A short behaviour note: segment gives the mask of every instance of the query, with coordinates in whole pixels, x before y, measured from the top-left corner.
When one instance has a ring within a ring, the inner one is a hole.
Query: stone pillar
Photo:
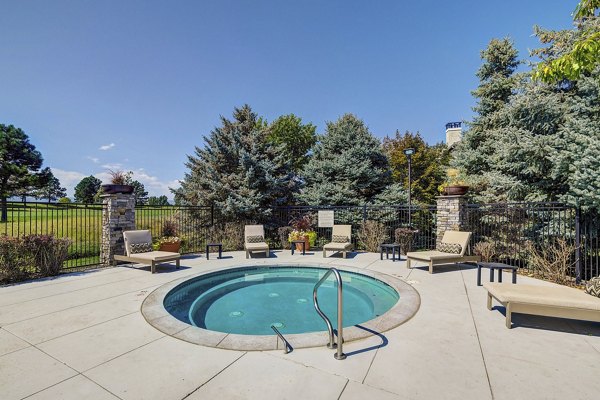
[[[100,263],[105,266],[114,265],[114,255],[125,255],[125,250],[122,232],[135,229],[135,196],[132,194],[115,193],[117,194],[105,194],[101,196],[103,202],[102,223],[102,236],[100,256]]]
[[[467,202],[464,196],[453,195],[451,196],[441,196],[437,197],[436,226],[436,247],[441,242],[443,235],[446,230],[461,230],[467,223],[466,206]]]

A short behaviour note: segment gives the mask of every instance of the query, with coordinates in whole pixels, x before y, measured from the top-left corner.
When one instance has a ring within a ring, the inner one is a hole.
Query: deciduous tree
[[[299,172],[309,159],[309,151],[316,142],[316,128],[312,123],[302,124],[302,119],[292,114],[281,116],[271,123],[268,128],[267,140],[279,145],[283,145],[284,153],[285,158],[291,163],[292,168],[295,173]]]
[[[85,203],[94,203],[95,201],[96,195],[99,191],[101,187],[102,181],[91,175],[84,178],[75,186],[74,193],[74,197],[76,202]]]

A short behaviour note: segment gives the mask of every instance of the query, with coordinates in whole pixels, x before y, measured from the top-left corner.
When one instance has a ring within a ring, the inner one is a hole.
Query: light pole
[[[407,156],[408,166],[408,204],[409,208],[408,221],[409,228],[411,228],[412,224],[411,223],[411,210],[412,212],[411,203],[411,195],[412,179],[411,172],[412,160],[412,156],[417,151],[413,148],[408,148],[403,151],[406,156]]]

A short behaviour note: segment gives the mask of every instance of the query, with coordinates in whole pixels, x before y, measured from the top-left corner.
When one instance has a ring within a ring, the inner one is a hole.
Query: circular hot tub
[[[206,273],[174,282],[158,289],[143,302],[142,311],[147,320],[161,331],[191,342],[233,349],[260,350],[279,347],[275,333],[271,327],[275,326],[295,347],[308,347],[320,345],[326,342],[326,324],[315,310],[312,297],[314,286],[332,266],[282,265],[237,267]],[[343,323],[345,340],[357,339],[390,329],[412,317],[419,307],[420,300],[415,290],[401,280],[383,274],[339,268],[343,284]],[[336,329],[337,313],[337,283],[331,275],[318,289],[319,305]]]

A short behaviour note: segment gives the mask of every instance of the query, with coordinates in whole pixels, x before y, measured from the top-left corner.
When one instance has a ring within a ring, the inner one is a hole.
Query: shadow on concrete
[[[541,316],[525,314],[513,313],[511,318],[512,322],[512,329],[517,329],[521,328],[543,330],[570,333],[580,335],[600,337],[600,323],[598,322],[575,320],[561,318]],[[505,306],[497,305],[491,308],[500,312],[505,318],[506,312]]]
[[[389,342],[387,338],[382,334],[378,332],[373,330],[357,324],[355,327],[359,328],[379,337],[382,341],[381,344],[372,346],[346,353],[345,353],[347,357],[375,350],[387,346]]]

